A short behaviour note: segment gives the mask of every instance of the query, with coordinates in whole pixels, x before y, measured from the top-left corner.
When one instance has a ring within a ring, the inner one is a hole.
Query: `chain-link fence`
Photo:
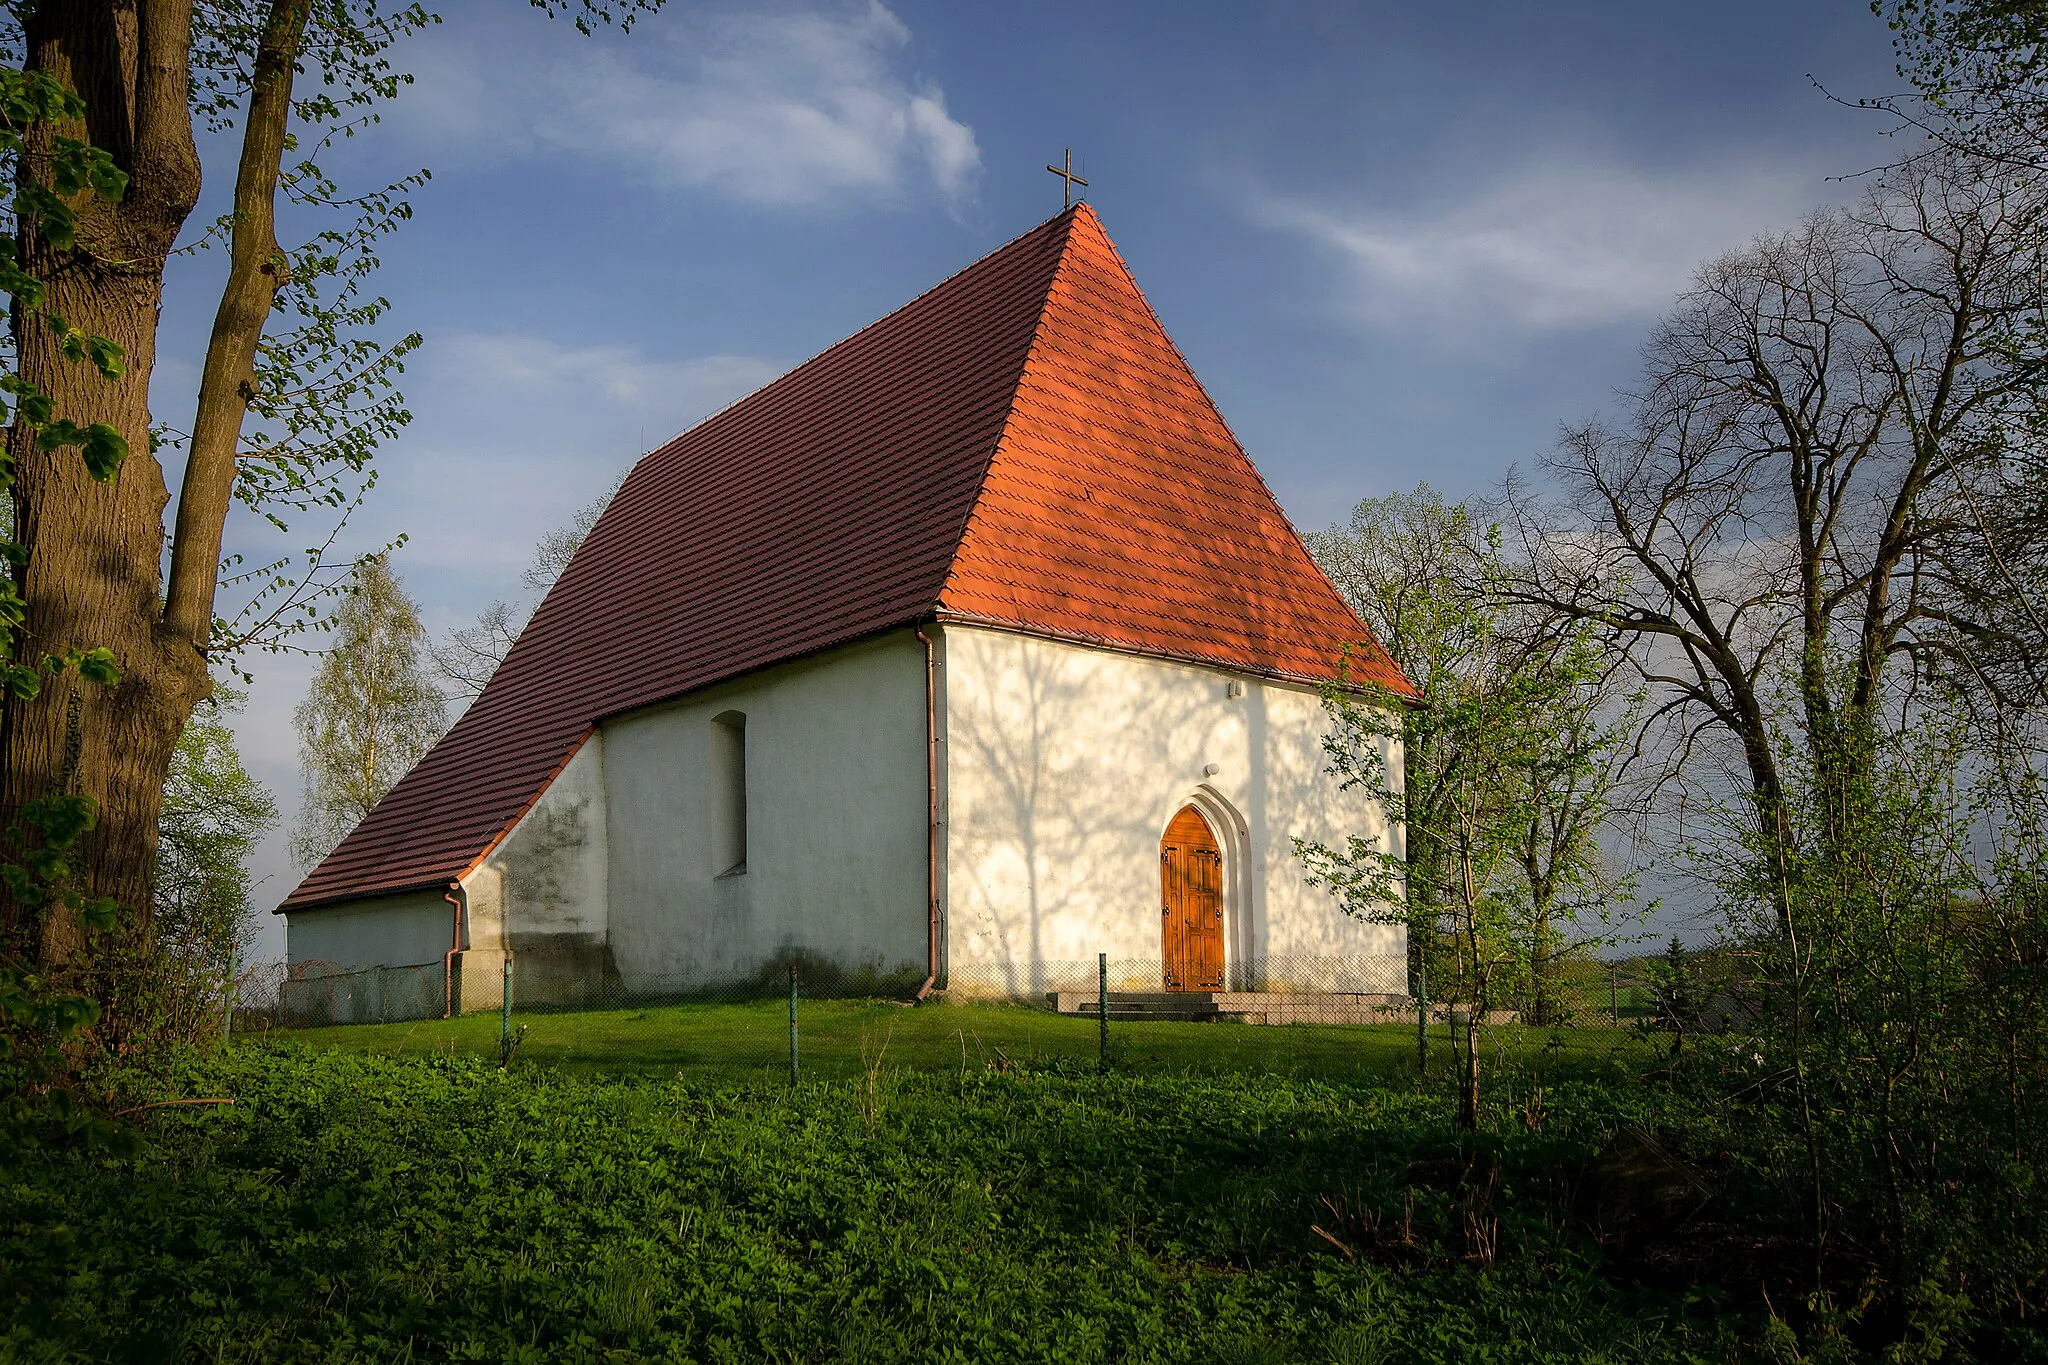
[[[235,1031],[368,1051],[481,1055],[510,1064],[554,1064],[592,1070],[656,1071],[738,1081],[873,1075],[878,1068],[928,1070],[1054,1066],[1289,1072],[1337,1076],[1413,1064],[1418,1026],[1445,1048],[1476,1005],[1467,999],[1417,999],[1406,958],[1275,958],[1235,964],[1218,989],[1169,990],[1177,965],[1157,959],[1077,959],[949,972],[922,993],[923,978],[845,971],[802,960],[772,963],[742,981],[720,984],[625,977],[614,971],[524,976],[516,953],[498,955],[493,973],[457,972],[451,962],[345,970],[324,963],[271,964],[244,972],[234,996]],[[1659,1026],[1659,994],[1650,962],[1561,961],[1525,1000],[1489,1000],[1481,1023],[1494,1034],[1584,1048],[1640,1047]]]

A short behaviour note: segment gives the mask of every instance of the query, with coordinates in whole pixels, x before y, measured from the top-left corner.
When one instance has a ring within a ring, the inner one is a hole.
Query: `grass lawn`
[[[995,1070],[973,1064],[975,1039],[1041,1057],[1087,1055],[1087,1024],[1021,1011],[814,1005],[821,1069],[858,1070],[860,1038],[889,1037],[889,1060],[873,1074],[787,1086],[651,1074],[652,1068],[768,1070],[773,1009],[654,1011],[644,1020],[554,1016],[562,1050],[604,1039],[648,1070],[615,1076],[433,1053],[436,1045],[489,1042],[488,1021],[336,1031],[322,1046],[246,1044],[162,1076],[160,1094],[234,1101],[149,1111],[138,1151],[117,1156],[57,1146],[0,1177],[0,1361],[982,1362],[1399,1365],[1409,1362],[1718,1362],[1751,1359],[1766,1315],[1735,1293],[1645,1280],[1589,1236],[1574,1194],[1600,1145],[1625,1125],[1684,1125],[1684,1105],[1590,1053],[1600,1078],[1553,1078],[1539,1097],[1495,1091],[1477,1136],[1452,1132],[1446,1095],[1368,1073],[1402,1066],[1399,1031],[1165,1025],[1147,1056],[1192,1063],[1173,1075],[1062,1064]],[[1279,1061],[1291,1069],[1357,1067],[1357,1080],[1254,1073]]]
[[[799,1008],[801,1075],[822,1080],[862,1077],[869,1068],[959,1074],[1012,1065],[1096,1064],[1099,1026],[1094,1020],[1018,1005],[937,1005],[915,1008],[874,1001],[804,1001]],[[580,1072],[640,1072],[711,1082],[787,1082],[789,1049],[786,1000],[742,1004],[691,1004],[583,1012],[517,1012],[513,1023],[527,1029],[517,1055],[519,1064],[557,1066]],[[1416,1070],[1413,1026],[1260,1026],[1221,1022],[1111,1022],[1109,1059],[1120,1073],[1254,1074],[1347,1081],[1413,1079]],[[1558,1031],[1507,1026],[1483,1031],[1481,1057],[1527,1070],[1586,1076],[1639,1071],[1652,1054],[1642,1035],[1630,1029],[1578,1028]],[[396,1054],[497,1057],[502,1026],[498,1014],[473,1014],[456,1019],[277,1031],[276,1036],[323,1048]],[[1450,1033],[1442,1025],[1431,1030],[1436,1066],[1448,1066]]]

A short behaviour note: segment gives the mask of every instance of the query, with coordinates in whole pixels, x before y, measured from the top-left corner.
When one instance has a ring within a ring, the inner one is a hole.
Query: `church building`
[[[508,956],[515,1000],[534,1004],[683,996],[780,978],[793,962],[816,987],[1018,1000],[1095,986],[1098,953],[1107,953],[1118,991],[1402,990],[1403,931],[1354,920],[1305,879],[1292,840],[1372,836],[1399,853],[1402,834],[1371,799],[1327,776],[1319,686],[1347,678],[1413,691],[1322,573],[1146,301],[1091,207],[1077,204],[641,459],[479,697],[432,750],[287,898],[290,1012],[345,1021],[497,1007]]]

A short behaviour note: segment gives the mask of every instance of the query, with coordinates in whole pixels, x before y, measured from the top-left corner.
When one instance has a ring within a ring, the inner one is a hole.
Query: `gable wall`
[[[462,881],[467,900],[466,943],[459,963],[462,1006],[466,1009],[495,1008],[502,1002],[503,953],[512,951],[514,1003],[561,1005],[598,1001],[616,977],[607,946],[608,813],[604,790],[604,735],[594,731],[502,840]]]
[[[1184,804],[1195,803],[1218,834],[1224,853],[1227,981],[1235,989],[1405,990],[1405,937],[1400,929],[1359,923],[1305,882],[1290,841],[1294,835],[1338,844],[1353,832],[1396,839],[1376,804],[1324,774],[1325,717],[1315,691],[1205,667],[1100,650],[1014,633],[952,625],[944,629],[943,712],[947,990],[952,994],[1029,997],[1051,988],[1092,989],[1098,951],[1112,957],[1112,989],[1158,989],[1161,948],[1159,848],[1162,831]],[[1226,696],[1231,681],[1243,683],[1243,697]]]
[[[913,632],[901,631],[694,694],[685,701],[606,722],[604,788],[609,809],[611,958],[628,990],[666,993],[778,975],[792,959],[803,964],[812,988],[857,987],[872,979],[878,987],[913,986],[924,978],[928,911],[924,652]],[[713,719],[732,710],[746,715],[747,864],[744,875],[718,875],[712,742]]]
[[[293,911],[287,915],[287,957],[298,980],[286,984],[285,1013],[301,1021],[342,1023],[439,1017],[452,1002],[457,1011],[497,1010],[503,1001],[503,968],[508,947],[513,957],[515,1003],[572,1004],[599,1001],[618,975],[608,959],[606,891],[607,842],[601,736],[593,733],[496,847],[460,881],[465,907],[462,950],[448,962],[455,913],[440,892],[432,890]]]

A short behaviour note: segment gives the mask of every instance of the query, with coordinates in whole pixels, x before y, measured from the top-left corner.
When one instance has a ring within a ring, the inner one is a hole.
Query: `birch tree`
[[[349,598],[334,616],[333,642],[293,718],[299,733],[303,788],[300,813],[290,836],[294,859],[304,868],[317,863],[356,826],[441,735],[445,721],[444,700],[426,676],[422,658],[426,638],[415,606],[381,554],[359,561]]]

